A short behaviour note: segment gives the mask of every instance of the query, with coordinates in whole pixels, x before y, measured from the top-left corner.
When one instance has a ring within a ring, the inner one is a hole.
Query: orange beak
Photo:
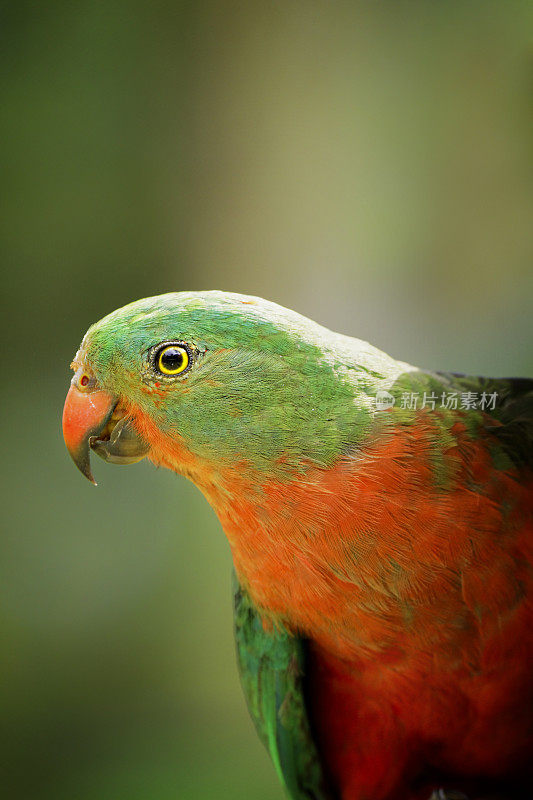
[[[63,435],[68,450],[74,462],[80,471],[96,486],[90,466],[90,448],[107,426],[117,402],[117,398],[109,392],[103,390],[89,391],[81,391],[73,380],[67,395],[63,412]]]

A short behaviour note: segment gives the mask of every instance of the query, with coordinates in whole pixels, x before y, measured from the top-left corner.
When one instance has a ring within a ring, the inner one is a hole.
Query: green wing
[[[249,710],[259,735],[269,752],[279,777],[292,800],[332,800],[333,795],[328,791],[319,756],[311,733],[304,695],[303,678],[305,671],[305,643],[282,629],[265,632],[261,619],[248,594],[240,585],[234,573],[233,580],[234,606],[234,620],[237,656],[241,681]]]
[[[533,468],[533,378],[501,378],[471,377],[453,373],[436,373],[442,378],[454,383],[463,389],[489,393],[497,392],[497,402],[494,410],[487,415],[483,427],[493,435],[495,443],[518,468]],[[492,425],[492,419],[496,420],[496,425]]]

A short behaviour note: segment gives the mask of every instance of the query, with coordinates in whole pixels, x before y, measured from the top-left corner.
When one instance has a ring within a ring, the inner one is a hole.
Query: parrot
[[[483,377],[421,369],[391,357],[362,340],[334,332],[278,304],[252,296],[220,291],[182,291],[141,299],[112,312],[88,329],[71,365],[74,373],[63,410],[63,436],[73,462],[92,483],[91,450],[109,463],[128,465],[145,458],[194,482],[215,511],[232,553],[234,630],[240,679],[252,720],[290,800],[468,800],[533,797],[533,379]]]

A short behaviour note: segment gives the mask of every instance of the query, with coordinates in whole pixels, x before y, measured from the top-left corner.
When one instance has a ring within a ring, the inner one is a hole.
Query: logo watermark
[[[470,391],[464,392],[443,392],[439,394],[432,392],[402,392],[398,405],[400,409],[419,410],[426,409],[433,410],[440,408],[448,410],[472,410],[491,411],[495,409],[499,393],[475,392]],[[376,394],[375,402],[377,411],[388,410],[396,405],[396,399],[389,391],[379,390]]]
[[[395,403],[395,399],[393,395],[389,392],[384,390],[379,390],[376,394],[376,408],[379,410],[387,410],[393,407]]]

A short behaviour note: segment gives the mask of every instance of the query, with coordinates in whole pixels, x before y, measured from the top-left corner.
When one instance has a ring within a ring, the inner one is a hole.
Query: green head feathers
[[[180,437],[191,452],[218,465],[246,462],[255,470],[282,475],[305,465],[329,466],[366,436],[373,416],[376,386],[391,382],[405,367],[363,342],[336,334],[295,313],[260,298],[214,291],[172,293],[140,300],[111,313],[88,330],[78,357],[85,360],[100,385],[140,407],[167,437]],[[184,348],[189,362],[186,369],[176,375],[162,374],[157,362],[162,346],[174,343]]]

